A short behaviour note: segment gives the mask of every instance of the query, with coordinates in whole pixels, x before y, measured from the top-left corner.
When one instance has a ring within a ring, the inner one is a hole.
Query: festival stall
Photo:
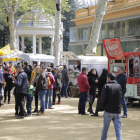
[[[20,59],[24,59],[21,57],[22,53],[23,52],[16,50],[10,50],[10,48],[9,44],[7,45],[1,49],[0,50],[0,63],[2,63],[7,62],[7,63],[11,61],[11,63],[12,61],[14,65],[16,62],[22,60]]]
[[[23,61],[28,61],[30,65],[36,64],[40,65],[38,64],[42,63],[45,65],[43,66],[47,66],[46,67],[52,63],[54,64],[55,62],[55,57],[50,55],[40,54],[24,53],[20,56],[25,60]]]
[[[104,48],[105,48],[108,59],[108,71],[116,76],[118,75],[119,67],[125,67],[126,69],[127,82],[126,87],[126,91],[125,96],[127,103],[129,103],[130,106],[132,106],[133,101],[140,101],[140,52],[127,52],[123,53],[123,52],[120,42],[118,38],[114,38],[116,39],[109,39],[103,40]]]

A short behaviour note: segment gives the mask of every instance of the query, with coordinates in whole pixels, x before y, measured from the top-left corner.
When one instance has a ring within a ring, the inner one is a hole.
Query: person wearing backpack
[[[53,90],[53,85],[55,82],[54,76],[53,76],[51,72],[52,70],[49,66],[47,69],[49,80],[50,78],[50,83],[52,84],[49,84],[46,96],[45,97],[45,108],[48,109],[46,108],[50,109],[55,109],[53,108],[52,108],[52,104]],[[49,98],[49,103],[48,100],[48,96]]]
[[[45,101],[44,100],[46,93],[47,95],[48,83],[47,75],[45,71],[45,67],[44,66],[40,66],[40,74],[39,78],[37,82],[36,90],[37,90],[40,97],[41,107],[41,109],[39,113],[37,114],[40,115],[45,115]]]

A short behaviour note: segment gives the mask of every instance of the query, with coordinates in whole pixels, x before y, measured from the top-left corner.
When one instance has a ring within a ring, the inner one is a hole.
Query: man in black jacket
[[[124,112],[124,116],[123,114],[122,118],[126,118],[127,116],[127,106],[125,101],[125,97],[126,87],[127,77],[125,73],[125,69],[122,67],[120,67],[119,70],[119,74],[116,78],[116,81],[121,85],[123,93],[122,96],[122,104]]]
[[[21,119],[25,117],[24,103],[24,99],[26,95],[27,87],[29,83],[28,81],[28,77],[26,73],[25,73],[20,65],[19,64],[16,68],[16,72],[18,73],[17,79],[16,80],[13,76],[12,79],[16,85],[16,90],[18,97],[18,101],[19,99],[18,103],[20,107],[20,116],[16,116],[16,119]],[[16,110],[17,113],[19,111],[17,110]],[[18,109],[18,107],[16,108]]]
[[[28,81],[30,82],[30,81],[32,70],[31,70],[27,68],[28,64],[28,62],[26,60],[24,63],[24,68],[23,69],[25,73],[26,73],[28,77]]]
[[[121,86],[115,81],[115,77],[111,74],[109,73],[107,77],[107,81],[108,83],[103,87],[101,95],[101,107],[104,111],[104,125],[103,127],[101,140],[107,140],[107,136],[109,125],[111,120],[113,120],[114,125],[115,129],[116,135],[117,140],[122,140],[121,123],[121,104],[122,90]]]

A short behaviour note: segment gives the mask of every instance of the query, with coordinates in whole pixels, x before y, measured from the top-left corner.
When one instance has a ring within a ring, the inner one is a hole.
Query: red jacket
[[[53,89],[53,85],[55,82],[54,76],[50,73],[49,72],[49,76],[51,83],[51,84],[49,87],[48,85],[48,89]]]
[[[89,82],[88,84],[88,79],[85,73],[81,73],[78,77],[78,81],[79,89],[80,92],[88,92],[90,89]]]

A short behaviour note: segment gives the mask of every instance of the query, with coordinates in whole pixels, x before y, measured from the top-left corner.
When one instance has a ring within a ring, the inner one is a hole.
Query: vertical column
[[[33,53],[36,54],[36,35],[33,35]]]
[[[24,47],[25,47],[24,44],[24,36],[21,36],[22,40],[22,50],[24,51],[25,50]]]
[[[92,27],[88,27],[88,40],[90,40],[91,33]]]
[[[109,37],[108,34],[109,31],[108,24],[105,24],[105,38],[108,38]]]
[[[77,27],[76,32],[76,41],[80,40],[79,39],[79,29]]]
[[[19,35],[17,35],[17,45],[16,49],[19,50]]]
[[[42,54],[42,37],[39,37],[39,54]]]
[[[127,19],[125,22],[125,36],[128,36],[129,32],[128,34],[129,26],[129,21]]]
[[[50,55],[54,55],[54,36],[52,36],[51,39],[51,44]]]

